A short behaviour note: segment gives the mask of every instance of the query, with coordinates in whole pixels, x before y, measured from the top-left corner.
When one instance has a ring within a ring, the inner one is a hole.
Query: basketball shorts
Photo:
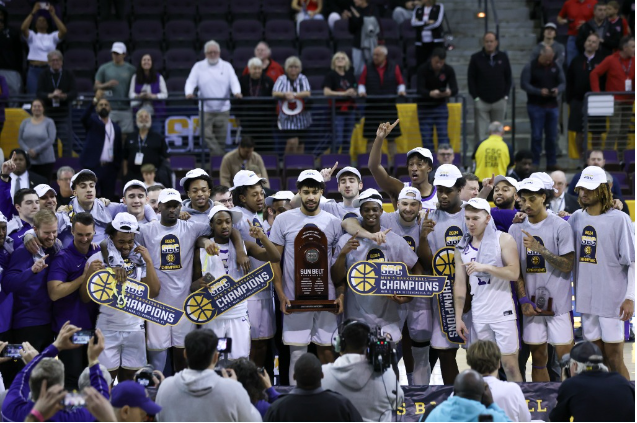
[[[593,341],[601,340],[606,343],[618,343],[624,341],[624,322],[618,318],[608,318],[595,315],[582,313],[581,315],[584,340]]]
[[[99,362],[103,365],[110,371],[114,371],[121,367],[128,370],[137,370],[147,365],[145,335],[144,331],[124,331],[102,330],[105,348],[99,356]]]
[[[272,298],[266,299],[247,299],[248,314],[251,328],[251,339],[255,340],[268,339],[272,338],[276,331],[276,323],[274,311],[274,303]]]
[[[226,358],[231,359],[235,359],[243,357],[249,357],[250,353],[251,341],[250,332],[251,328],[251,324],[247,316],[228,319],[217,318],[210,321],[201,327],[211,329],[219,338],[223,337],[232,338],[232,344],[231,351]]]
[[[466,344],[462,344],[455,343],[450,341],[442,330],[440,319],[440,313],[437,297],[432,297],[432,329],[431,346],[436,349],[447,349],[458,348],[462,345],[466,348],[472,339],[476,337],[472,329],[471,318],[471,311],[463,315],[463,320],[470,333]]]
[[[191,331],[195,329],[195,324],[183,316],[178,324],[174,326],[162,326],[149,322],[147,325],[147,349],[150,351],[161,351],[171,347],[184,348],[184,344],[185,336]]]
[[[573,339],[573,327],[570,314],[569,312],[554,316],[523,316],[523,340],[526,344],[533,345],[548,343],[555,345],[567,345],[572,343]]]
[[[298,312],[283,316],[283,334],[282,336],[284,345],[305,346],[314,343],[321,346],[327,346],[331,345],[333,335],[337,329],[337,316],[331,312],[325,311],[317,311],[313,312]]]
[[[408,328],[409,334],[411,339],[417,342],[426,342],[432,340],[433,321],[432,298],[414,298],[411,302],[402,305],[400,312],[403,324],[401,327],[406,323]]]
[[[516,320],[508,320],[503,322],[491,323],[483,323],[473,322],[473,326],[477,339],[482,340],[490,340],[496,343],[500,349],[502,355],[511,355],[517,353],[519,346],[519,341],[517,324]]]

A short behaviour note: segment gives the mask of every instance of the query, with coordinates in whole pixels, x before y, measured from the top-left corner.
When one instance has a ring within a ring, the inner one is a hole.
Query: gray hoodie
[[[207,369],[202,371],[186,369],[173,376],[166,378],[159,388],[155,402],[161,406],[162,410],[157,416],[157,421],[187,421],[191,422],[202,421],[208,422],[213,421],[242,422],[263,421],[258,411],[250,401],[248,394],[241,384],[233,379],[223,378],[216,374],[214,370]]]
[[[191,216],[190,220],[194,222],[209,224],[208,214],[210,210],[214,205],[214,202],[211,200],[208,201],[209,205],[205,212],[200,212],[194,209],[192,205],[192,201],[190,199],[182,200],[182,207],[181,211],[188,212]]]
[[[333,363],[322,365],[324,375],[321,387],[340,393],[352,402],[365,421],[391,421],[396,405],[396,399],[398,395],[398,405],[404,401],[404,394],[399,384],[396,392],[396,376],[391,367],[382,374],[373,371],[372,365],[368,361],[365,355],[353,354],[344,354]]]

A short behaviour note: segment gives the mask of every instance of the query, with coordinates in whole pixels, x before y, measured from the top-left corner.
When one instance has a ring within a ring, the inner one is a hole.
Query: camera
[[[2,357],[7,357],[17,359],[21,358],[19,351],[23,349],[23,346],[20,344],[8,344],[2,352]]]
[[[560,368],[562,369],[563,379],[567,379],[571,377],[570,368],[570,354],[564,354],[560,360],[559,361]]]
[[[145,367],[136,374],[134,378],[135,382],[147,388],[150,387],[155,387],[155,383],[153,379],[154,378],[153,373],[153,367]]]
[[[216,365],[214,370],[218,375],[223,377],[221,370],[225,368],[225,365],[231,361],[226,359],[227,354],[231,353],[232,349],[232,338],[227,337],[223,337],[218,339],[217,351],[222,356]]]
[[[374,327],[369,331],[367,350],[367,359],[372,365],[375,372],[383,372],[395,363],[397,357],[396,353],[395,344],[391,339],[384,335],[379,327]]]
[[[76,391],[72,391],[74,392],[67,393],[62,401],[62,404],[66,410],[69,410],[77,408],[81,408],[85,406],[85,399],[84,395]]]
[[[80,345],[87,345],[92,337],[94,336],[95,332],[94,330],[80,330],[72,335],[71,340],[72,343]],[[97,339],[98,338],[95,338],[94,343],[96,343]]]

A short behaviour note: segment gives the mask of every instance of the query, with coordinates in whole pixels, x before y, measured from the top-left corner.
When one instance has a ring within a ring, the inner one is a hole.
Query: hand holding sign
[[[32,265],[31,269],[34,274],[36,274],[48,267],[48,266],[45,262],[49,255],[48,254],[43,257],[39,259]]]
[[[413,297],[401,296],[394,294],[390,299],[394,302],[398,304],[405,304],[411,302],[413,299]]]
[[[470,333],[463,320],[462,319],[458,319],[457,324],[457,332],[464,341],[467,342],[469,333]]]
[[[532,251],[534,251],[539,252],[541,245],[531,234],[524,230],[520,230],[526,235],[523,239],[523,243],[525,247],[526,248]]]
[[[210,239],[205,239],[207,240],[204,240],[205,249],[208,255],[218,255],[219,253],[219,249],[215,242]]]
[[[95,260],[85,265],[85,277],[87,277],[91,275],[99,270],[104,269],[104,266],[102,262],[98,260]]]
[[[126,282],[127,278],[127,274],[125,269],[122,267],[113,267],[111,268],[113,271],[118,284],[122,284]]]
[[[338,160],[331,169],[329,168],[325,168],[320,171],[321,175],[324,179],[324,182],[327,183],[331,178],[333,173],[336,169],[338,166]]]

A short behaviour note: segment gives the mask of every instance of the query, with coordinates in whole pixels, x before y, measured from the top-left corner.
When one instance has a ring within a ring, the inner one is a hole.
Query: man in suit
[[[113,200],[116,180],[122,160],[122,135],[120,127],[110,119],[111,107],[109,101],[103,98],[103,91],[98,89],[91,105],[86,110],[82,118],[82,122],[86,130],[86,137],[83,150],[80,156],[80,164],[82,168],[91,169],[95,172],[98,180],[98,188],[101,192],[101,196]]]
[[[9,175],[11,182],[11,195],[13,196],[19,189],[28,188],[32,189],[39,184],[47,184],[50,182],[46,178],[34,173],[30,173],[28,169],[31,163],[29,158],[25,151],[21,149],[13,149],[9,155],[9,160],[12,160],[15,166],[14,170]]]

